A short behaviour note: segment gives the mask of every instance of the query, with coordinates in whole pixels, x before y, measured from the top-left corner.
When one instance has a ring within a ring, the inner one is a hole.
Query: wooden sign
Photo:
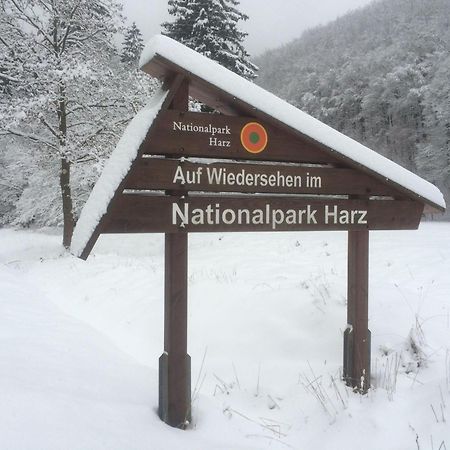
[[[209,196],[179,197],[156,195],[125,194],[118,199],[103,232],[110,233],[141,233],[232,232],[259,231],[344,230],[360,230],[413,229],[417,228],[423,208],[421,204],[410,201],[389,201],[379,200],[369,201],[338,199],[312,199],[295,197],[235,196]]]
[[[244,160],[276,161],[325,164],[332,163],[338,163],[338,160],[315,144],[298,138],[284,131],[250,117],[227,116],[219,114],[205,114],[172,110],[162,111],[154,125],[151,135],[144,144],[143,149],[144,154],[199,157]]]
[[[136,190],[156,190],[222,192],[304,194],[392,196],[396,194],[395,190],[369,176],[351,169],[326,167],[272,164],[255,164],[214,162],[210,163],[195,163],[188,161],[153,158],[141,158],[137,162],[131,175],[127,180],[125,189]]]
[[[270,106],[282,102],[249,82],[245,87],[255,96],[267,96],[262,104],[269,105],[265,112],[241,99],[242,87],[233,93],[235,84],[247,83],[219,66],[215,67],[228,87],[227,91],[193,72],[211,63],[177,43],[170,41],[175,51],[166,57],[156,54],[144,68],[149,74],[163,77],[163,86],[170,88],[161,98],[161,106],[131,164],[121,147],[110,173],[105,178],[106,189],[93,190],[92,206],[107,199],[102,215],[80,253],[82,258],[87,258],[101,233],[165,233],[164,351],[159,362],[159,416],[171,426],[185,428],[191,417],[190,358],[187,351],[188,234],[192,232],[225,232],[327,230],[348,230],[348,264],[347,329],[344,334],[344,356],[343,375],[347,384],[364,393],[370,388],[370,332],[368,328],[368,272],[369,230],[417,229],[425,204],[443,209],[441,205],[423,198],[410,188],[413,183],[392,182],[393,165],[370,151],[360,159],[357,150],[367,151],[364,147],[354,145],[351,153],[344,146],[355,144],[323,124],[296,112],[295,108],[283,103],[284,113],[277,116]],[[188,112],[189,95],[229,115]],[[124,173],[111,197],[103,194],[113,179],[112,173]],[[184,53],[181,63],[197,59],[189,71],[170,59]],[[93,229],[90,215],[80,229]],[[289,124],[283,121],[287,114],[294,114]],[[377,160],[382,170],[374,170]],[[310,126],[301,126],[305,119]]]

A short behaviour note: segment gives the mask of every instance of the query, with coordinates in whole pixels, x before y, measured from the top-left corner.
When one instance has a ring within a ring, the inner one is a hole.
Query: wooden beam
[[[184,429],[191,420],[191,380],[190,357],[187,352],[187,331],[188,269],[188,233],[165,233],[165,281],[164,334],[164,352],[159,361],[159,416],[166,423],[171,426]],[[178,85],[176,92],[170,100],[170,107],[188,111],[189,85],[187,80],[183,79]]]
[[[188,255],[188,245],[187,234],[165,234],[165,261],[164,326],[164,352],[159,359],[159,415],[162,420],[171,426],[184,429],[191,420],[190,389],[190,357],[187,353],[187,294],[188,290],[187,279]]]
[[[347,384],[362,393],[366,393],[370,386],[370,332],[368,328],[368,288],[369,254],[369,230],[364,230],[348,231],[348,272],[347,327],[344,336],[344,378]]]

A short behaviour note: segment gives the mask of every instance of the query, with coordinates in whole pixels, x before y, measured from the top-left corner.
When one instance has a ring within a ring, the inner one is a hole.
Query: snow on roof
[[[125,131],[111,155],[106,164],[99,179],[95,185],[82,211],[73,234],[71,250],[74,255],[80,256],[93,233],[100,220],[105,213],[111,200],[123,179],[127,174],[131,166],[137,155],[140,146],[145,138],[147,133],[158,113],[168,92],[160,89],[155,93],[148,105],[138,112],[128,125]]]
[[[139,60],[141,68],[148,63],[157,55],[161,56],[174,64],[270,116],[284,123],[293,129],[307,136],[360,165],[385,178],[386,182],[393,182],[422,198],[426,201],[445,209],[445,201],[440,190],[430,183],[374,151],[314,118],[251,82],[234,73],[215,62],[166,36],[156,35],[146,45]]]

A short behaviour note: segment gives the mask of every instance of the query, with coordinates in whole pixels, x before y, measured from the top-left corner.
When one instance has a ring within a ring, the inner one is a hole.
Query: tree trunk
[[[63,245],[65,248],[69,248],[71,244],[72,236],[74,228],[74,223],[72,199],[71,193],[70,180],[70,175],[71,163],[65,158],[61,156],[60,184],[62,198],[63,214]]]
[[[64,83],[60,83],[59,90],[60,97],[58,103],[59,133],[59,145],[61,166],[60,173],[60,185],[62,198],[63,214],[63,245],[66,249],[70,247],[74,228],[73,206],[70,182],[70,175],[71,163],[67,155],[66,149],[67,127],[66,94]]]

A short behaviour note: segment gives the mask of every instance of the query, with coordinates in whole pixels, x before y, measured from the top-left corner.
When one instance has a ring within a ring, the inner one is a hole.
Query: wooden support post
[[[348,231],[348,281],[347,328],[344,334],[344,359],[343,374],[346,384],[365,394],[370,386],[370,332],[368,328],[368,294],[369,246],[369,230]]]
[[[159,415],[162,420],[173,427],[184,428],[191,419],[190,393],[190,358],[187,352],[187,287],[188,243],[188,234],[165,234],[165,303],[164,326],[164,354],[160,357],[159,370]]]
[[[190,357],[187,352],[188,262],[188,233],[165,233],[165,297],[164,320],[164,352],[159,361],[159,416],[163,421],[171,426],[184,429],[191,420],[191,370]],[[171,107],[180,110],[188,111],[189,91],[188,81],[184,79],[172,100]],[[166,192],[170,195],[177,195],[177,192]],[[179,83],[180,79],[175,79],[174,83]]]

